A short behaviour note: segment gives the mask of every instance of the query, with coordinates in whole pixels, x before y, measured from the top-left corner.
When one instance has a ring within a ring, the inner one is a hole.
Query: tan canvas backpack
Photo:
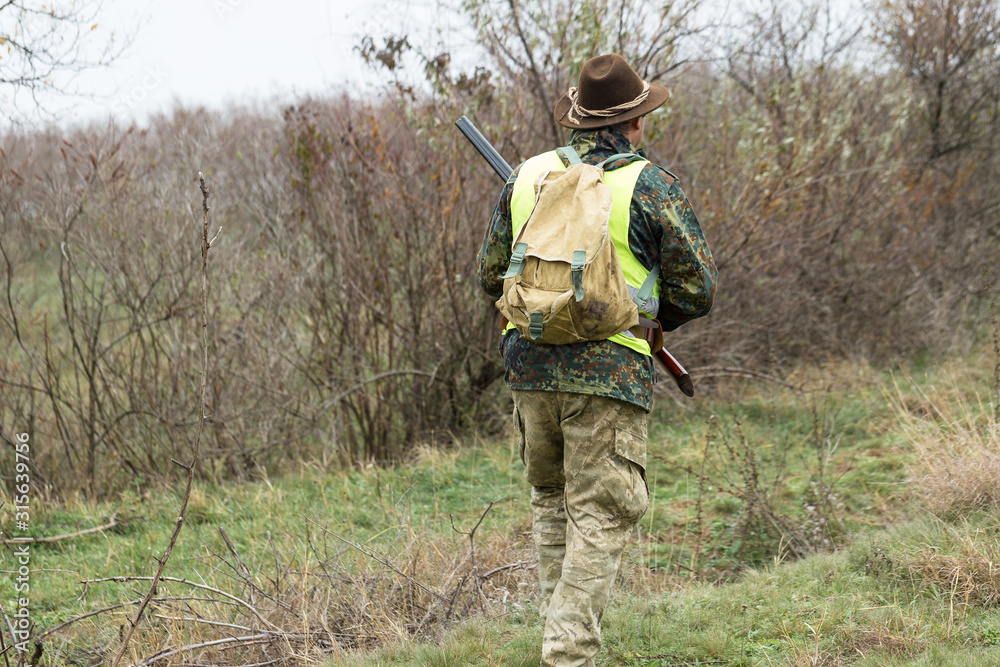
[[[602,340],[639,324],[637,303],[643,303],[651,294],[659,271],[653,270],[635,298],[631,298],[609,231],[613,191],[604,181],[604,166],[624,157],[642,159],[635,155],[615,155],[597,165],[584,164],[572,147],[558,149],[572,163],[567,170],[544,172],[534,183],[535,204],[528,218],[515,235],[510,266],[504,277],[503,295],[495,304],[522,336],[541,343],[560,344]]]

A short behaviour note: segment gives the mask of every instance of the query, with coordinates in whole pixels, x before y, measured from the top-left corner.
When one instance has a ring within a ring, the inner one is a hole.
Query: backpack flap
[[[591,263],[609,240],[608,229],[612,202],[610,188],[603,183],[602,172],[588,165],[578,165],[561,172],[545,172],[536,183],[536,203],[529,218],[519,231],[514,243],[515,255],[520,244],[525,243],[525,255],[531,255],[547,261],[573,263],[575,251],[584,251],[584,265]]]

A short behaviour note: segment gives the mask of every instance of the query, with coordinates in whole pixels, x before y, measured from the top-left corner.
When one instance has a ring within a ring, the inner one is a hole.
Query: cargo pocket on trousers
[[[629,480],[621,491],[620,498],[622,517],[635,523],[641,519],[648,507],[649,501],[649,493],[645,470],[646,458],[646,440],[644,436],[625,429],[615,429],[615,454],[621,461],[624,468],[622,472],[624,478]]]

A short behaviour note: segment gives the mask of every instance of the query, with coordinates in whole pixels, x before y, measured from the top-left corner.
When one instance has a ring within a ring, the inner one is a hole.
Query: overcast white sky
[[[373,77],[354,49],[364,34],[380,36],[402,29],[427,28],[431,0],[189,0],[104,0],[98,27],[89,37],[106,39],[112,30],[118,40],[131,33],[134,39],[124,55],[109,67],[78,74],[71,86],[94,98],[75,97],[70,100],[42,97],[45,106],[54,111],[60,125],[104,119],[110,114],[140,121],[151,112],[171,110],[176,103],[219,107],[231,102],[243,103],[310,93],[329,93],[344,85],[357,88]],[[20,92],[17,101],[20,107],[30,107],[28,96]],[[28,119],[31,124],[54,122],[54,118]]]
[[[150,113],[169,112],[175,105],[221,107],[230,104],[283,101],[307,94],[333,94],[345,86],[358,93],[378,84],[375,73],[364,64],[355,49],[367,33],[380,40],[387,35],[407,34],[412,44],[448,49],[454,57],[463,52],[474,62],[476,50],[467,42],[456,46],[454,41],[471,39],[470,29],[454,16],[436,12],[439,0],[181,0],[88,0],[102,3],[96,29],[84,35],[96,45],[104,44],[113,33],[118,43],[130,36],[132,41],[122,56],[108,67],[89,70],[63,86],[79,90],[80,96],[40,96],[40,103],[50,113],[39,116],[29,95],[22,91],[14,101],[7,91],[0,90],[0,104],[9,106],[15,101],[28,125],[89,123],[113,117],[142,123]],[[704,3],[714,20],[721,20],[737,0],[718,0]],[[861,0],[833,0],[839,14],[857,6]],[[5,124],[6,113],[0,113],[0,130]],[[28,0],[37,7],[47,0]],[[55,0],[58,7],[74,0]],[[746,0],[766,4],[766,0]]]

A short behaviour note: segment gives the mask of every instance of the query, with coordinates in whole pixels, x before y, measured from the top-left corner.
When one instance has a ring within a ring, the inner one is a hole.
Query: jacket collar
[[[619,153],[633,153],[637,151],[621,132],[606,127],[592,130],[574,130],[571,135],[569,143],[581,157],[594,153],[596,157],[606,158]]]

